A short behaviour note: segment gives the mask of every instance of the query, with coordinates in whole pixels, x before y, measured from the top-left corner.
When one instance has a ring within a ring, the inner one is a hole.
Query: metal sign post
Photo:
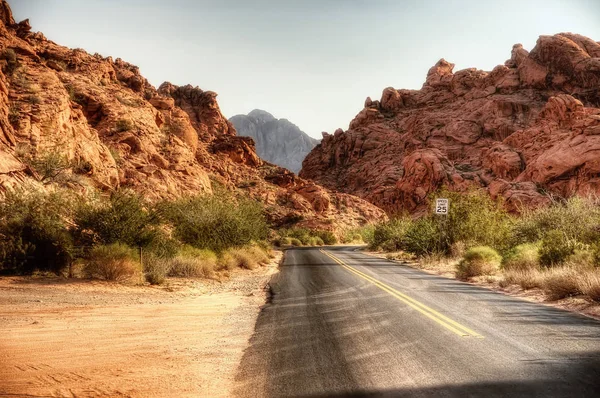
[[[438,250],[443,251],[443,242],[446,237],[446,224],[447,218],[449,211],[449,199],[445,198],[437,198],[435,203],[435,207],[434,211],[436,215],[439,215],[439,228],[440,234],[439,245]]]

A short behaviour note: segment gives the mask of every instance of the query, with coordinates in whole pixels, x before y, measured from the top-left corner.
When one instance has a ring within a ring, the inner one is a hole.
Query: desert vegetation
[[[492,200],[485,192],[474,190],[463,194],[442,190],[431,197],[449,197],[451,205],[449,216],[438,216],[430,212],[418,218],[400,214],[386,222],[362,229],[370,232],[349,232],[349,236],[360,235],[373,249],[387,252],[390,259],[417,259],[423,268],[434,263],[450,264],[456,277],[460,279],[484,278],[497,281],[501,287],[518,286],[524,290],[540,289],[550,301],[578,295],[600,303],[600,199],[593,197],[575,197],[565,200],[556,200],[547,206],[534,209],[524,209],[517,215],[508,213],[501,202]]]
[[[276,246],[314,246],[333,245],[338,243],[338,238],[333,232],[324,230],[314,230],[306,228],[283,228],[278,231],[279,236],[274,242]]]
[[[269,262],[272,250],[267,242],[269,232],[261,204],[220,189],[214,195],[190,197],[151,203],[132,191],[120,190],[107,195],[91,194],[77,194],[68,189],[40,190],[31,188],[6,192],[4,200],[0,204],[0,274],[28,274],[43,272],[116,281],[147,281],[154,285],[163,283],[166,277],[195,277],[212,278],[219,272],[228,272],[236,268],[254,269]]]

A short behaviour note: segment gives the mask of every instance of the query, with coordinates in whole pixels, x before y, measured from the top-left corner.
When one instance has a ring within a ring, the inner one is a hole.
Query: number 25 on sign
[[[438,198],[437,200],[436,198],[435,209],[435,214],[447,215],[449,210],[449,199],[442,198]]]

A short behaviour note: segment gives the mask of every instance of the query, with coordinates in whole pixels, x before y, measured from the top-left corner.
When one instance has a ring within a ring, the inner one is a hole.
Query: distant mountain
[[[248,136],[253,138],[256,144],[257,154],[263,159],[294,172],[298,173],[302,167],[302,163],[307,154],[319,143],[319,140],[310,137],[295,125],[286,119],[277,119],[272,115],[265,111],[256,109],[252,111],[247,115],[237,115],[232,117],[230,121],[234,126],[239,136]]]

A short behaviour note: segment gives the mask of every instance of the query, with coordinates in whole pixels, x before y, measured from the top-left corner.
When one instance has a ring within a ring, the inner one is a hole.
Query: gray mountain
[[[252,111],[247,115],[236,115],[229,119],[234,126],[239,136],[248,136],[253,138],[256,144],[256,149],[259,156],[263,159],[267,161],[286,168],[294,173],[298,173],[302,166],[302,162],[306,156],[319,142],[319,140],[312,138],[298,128],[297,126],[286,119],[277,119],[272,115],[265,111],[256,109]]]

